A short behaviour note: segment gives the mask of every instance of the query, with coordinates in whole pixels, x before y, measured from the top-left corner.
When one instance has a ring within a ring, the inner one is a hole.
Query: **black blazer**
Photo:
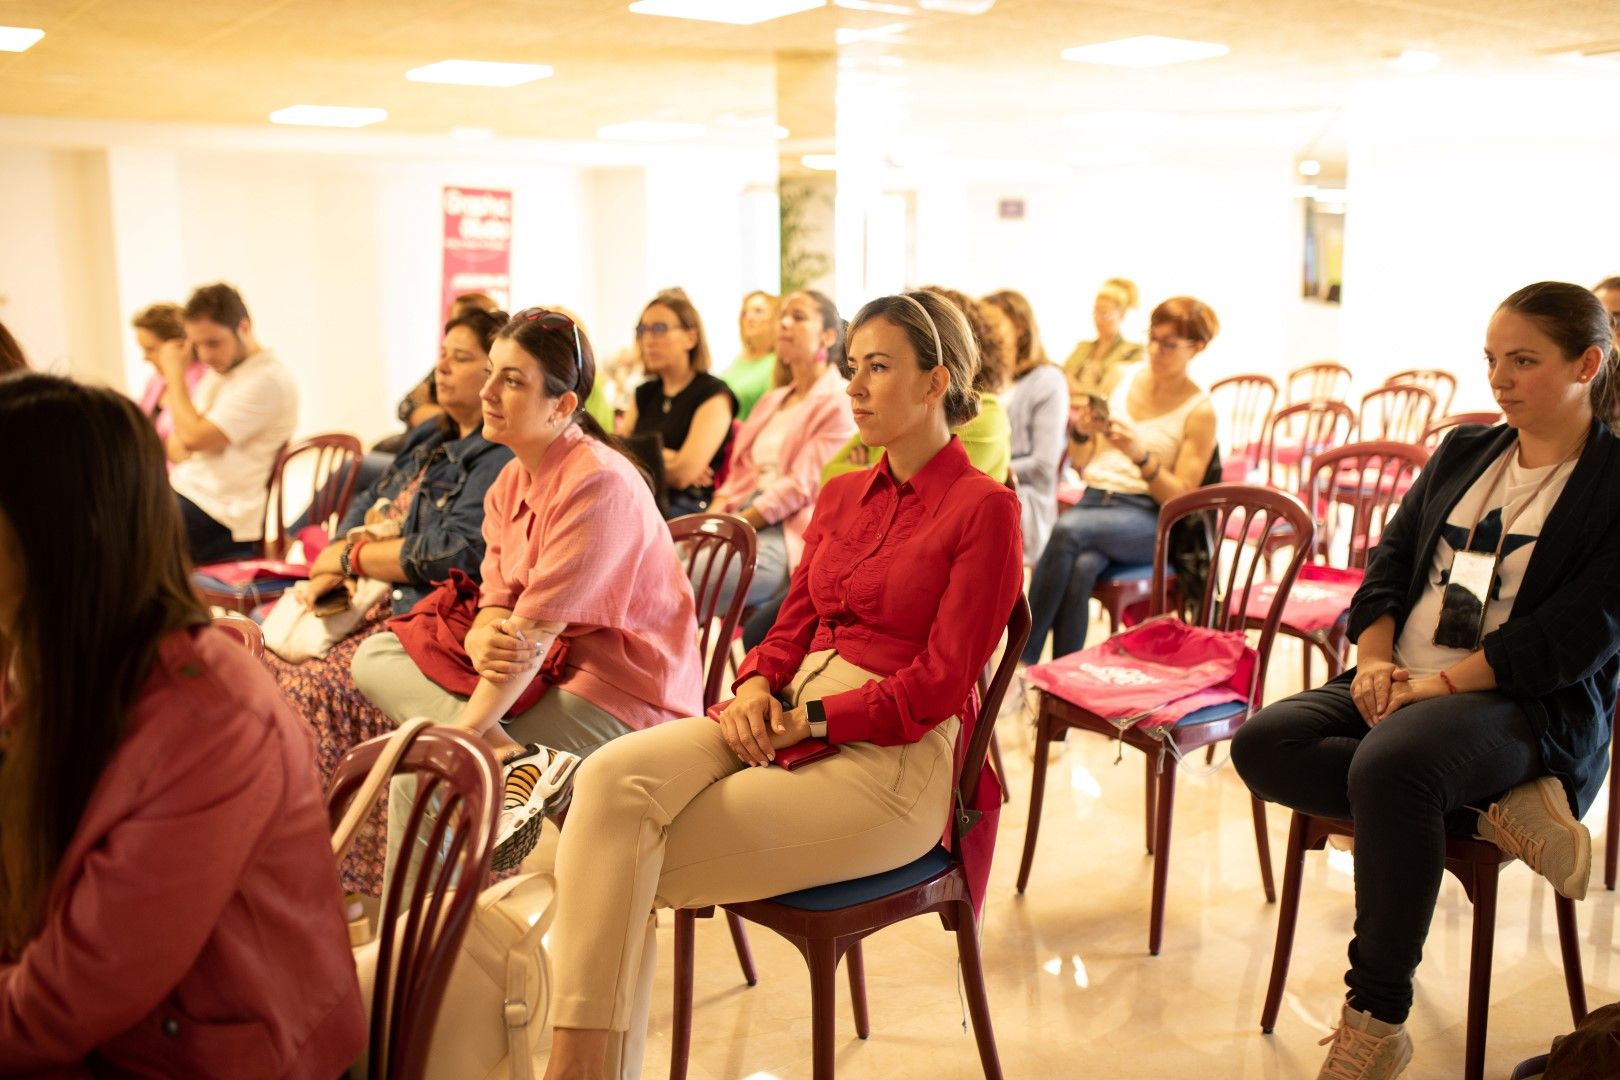
[[[1620,439],[1594,419],[1590,438],[1566,485],[1546,519],[1507,620],[1481,642],[1500,692],[1519,702],[1537,732],[1545,771],[1561,780],[1578,815],[1583,814],[1595,798],[1604,779],[1620,663]],[[1352,641],[1384,614],[1394,614],[1397,634],[1421,594],[1442,526],[1460,498],[1517,436],[1506,424],[1491,428],[1470,425],[1456,429],[1441,445],[1387,524],[1350,609],[1349,634]]]

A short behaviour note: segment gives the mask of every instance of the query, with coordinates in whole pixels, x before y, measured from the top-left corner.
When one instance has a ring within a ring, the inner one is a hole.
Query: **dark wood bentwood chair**
[[[1498,412],[1478,411],[1452,414],[1443,416],[1432,422],[1423,437],[1424,446],[1431,451],[1437,449],[1444,436],[1454,428],[1469,424],[1480,424],[1492,427],[1501,421],[1502,415]]]
[[[891,871],[756,901],[722,905],[729,912],[770,929],[793,943],[806,958],[812,982],[813,1080],[833,1080],[836,1034],[836,974],[839,961],[846,957],[857,1033],[863,1039],[869,1036],[861,939],[892,924],[924,914],[937,913],[946,929],[955,933],[965,992],[986,1080],[1002,1078],[991,1022],[978,941],[978,923],[957,844],[949,852],[940,844],[916,861]],[[971,730],[955,790],[952,835],[958,842],[979,819],[971,809],[999,709],[1031,627],[1027,601],[1020,595],[1009,618],[1005,648]],[[712,916],[713,908],[676,911],[674,960],[675,992],[670,1080],[686,1080],[691,1034],[694,918]]]
[[[1353,435],[1356,441],[1392,441],[1413,444],[1420,443],[1436,412],[1435,395],[1420,385],[1407,383],[1382,386],[1363,396],[1357,416],[1356,428]]]
[[[1190,752],[1229,738],[1262,703],[1269,657],[1290,588],[1311,545],[1314,529],[1311,516],[1295,496],[1249,485],[1219,484],[1190,491],[1162,505],[1156,537],[1151,615],[1171,612],[1168,583],[1164,569],[1170,528],[1179,520],[1199,513],[1215,516],[1213,536],[1224,537],[1194,612],[1196,625],[1225,630],[1243,630],[1250,624],[1256,590],[1267,584],[1265,556],[1279,530],[1287,530],[1293,554],[1280,575],[1257,634],[1258,661],[1247,700],[1202,708],[1170,726],[1121,728],[1113,722],[1045,690],[1040,691],[1029,815],[1016,889],[1022,894],[1028,884],[1039,827],[1051,742],[1063,741],[1071,728],[1118,739],[1144,753],[1146,768],[1146,844],[1154,863],[1148,951],[1155,956],[1160,952],[1166,899],[1175,786],[1179,760]],[[1275,898],[1262,802],[1251,799],[1264,891],[1269,902]]]
[[[435,818],[427,843],[407,847],[406,864],[391,879],[378,916],[377,962],[371,998],[368,1075],[393,1080],[423,1080],[436,1022],[451,970],[477,904],[478,888],[457,888],[457,884],[483,883],[488,877],[502,789],[499,768],[486,744],[475,735],[444,725],[427,725],[413,736],[396,769],[396,774],[415,774],[419,785],[405,826],[408,837],[420,834],[425,813]],[[385,736],[355,746],[339,761],[326,797],[330,823],[336,828],[388,740]]]
[[[1385,385],[1410,384],[1420,386],[1430,391],[1436,399],[1436,411],[1444,415],[1450,408],[1454,398],[1457,382],[1455,375],[1443,369],[1408,369],[1391,374],[1386,380]]]
[[[247,616],[233,612],[213,617],[212,624],[223,630],[240,642],[257,659],[262,658],[265,649],[263,632],[260,626]]]
[[[1250,482],[1250,472],[1259,466],[1266,432],[1276,408],[1279,390],[1275,381],[1268,376],[1257,374],[1241,374],[1219,380],[1210,387],[1209,394],[1216,408],[1225,445],[1222,480],[1230,482]]]
[[[1498,882],[1501,867],[1515,860],[1487,841],[1471,838],[1447,837],[1445,869],[1457,878],[1474,907],[1465,1039],[1464,1080],[1483,1080]],[[1306,850],[1322,849],[1330,835],[1354,837],[1353,823],[1294,812],[1291,820],[1273,965],[1262,1017],[1262,1032],[1272,1034],[1279,1013],[1293,946]],[[1554,905],[1568,995],[1573,1019],[1578,1025],[1587,1012],[1574,901],[1555,894]]]
[[[1323,361],[1304,365],[1290,372],[1287,377],[1284,390],[1284,406],[1321,401],[1341,401],[1349,392],[1354,376],[1348,367],[1333,361]]]

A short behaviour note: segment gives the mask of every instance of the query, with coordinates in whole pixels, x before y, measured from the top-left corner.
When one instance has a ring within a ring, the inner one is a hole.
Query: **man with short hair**
[[[1593,290],[1609,313],[1612,338],[1616,348],[1620,350],[1620,275],[1607,278],[1594,286]]]
[[[174,422],[165,448],[172,463],[171,484],[179,499],[192,561],[197,565],[251,557],[263,534],[268,479],[280,449],[289,441],[297,419],[297,390],[289,373],[256,339],[245,303],[235,288],[219,282],[195,290],[181,313],[186,339],[165,344],[158,359],[167,383],[162,403]],[[193,357],[210,368],[193,390],[188,389],[183,372]]]

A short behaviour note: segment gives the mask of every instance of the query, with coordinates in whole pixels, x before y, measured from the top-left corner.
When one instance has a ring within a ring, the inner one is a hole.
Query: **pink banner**
[[[505,310],[510,310],[510,258],[512,197],[509,191],[445,187],[443,194],[444,233],[443,246],[442,311],[448,313],[454,298],[465,293],[480,292],[489,295]]]

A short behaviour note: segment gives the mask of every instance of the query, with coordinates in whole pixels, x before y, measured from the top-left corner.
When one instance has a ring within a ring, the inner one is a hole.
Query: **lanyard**
[[[1556,465],[1550,468],[1530,496],[1509,517],[1507,496],[1504,491],[1503,520],[1494,555],[1498,560],[1510,527],[1525,510],[1536,501],[1554,477],[1561,471],[1562,467],[1577,458],[1585,445],[1587,437],[1583,436],[1582,440]],[[1471,552],[1475,532],[1499,480],[1505,477],[1509,465],[1518,450],[1518,443],[1516,438],[1497,465],[1497,471],[1478,507],[1463,550]]]

